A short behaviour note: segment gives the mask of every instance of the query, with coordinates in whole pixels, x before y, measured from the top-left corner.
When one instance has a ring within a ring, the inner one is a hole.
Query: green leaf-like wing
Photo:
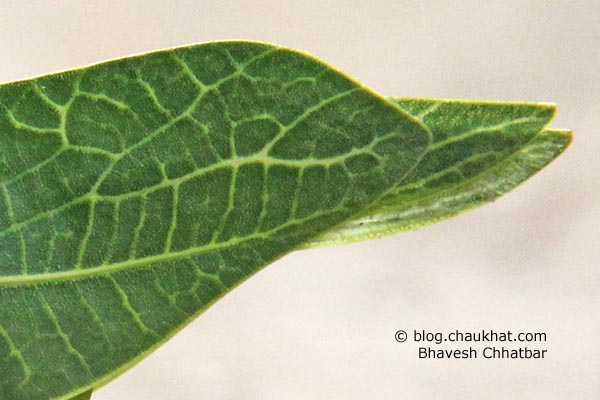
[[[102,385],[142,359],[211,304],[256,271],[319,234],[358,215],[389,193],[424,155],[431,138],[421,123],[393,104],[308,55],[269,45],[244,42],[220,42],[153,53],[0,87],[0,398],[10,400],[68,399]]]
[[[356,218],[323,235],[301,247],[314,247],[353,242],[381,237],[403,231],[415,229],[450,217],[490,202],[509,191],[533,175],[563,152],[571,141],[571,132],[545,129],[555,111],[554,106],[545,104],[477,101],[421,99],[393,99],[399,106],[424,123],[434,137],[426,155],[412,172],[389,194],[379,203]]]

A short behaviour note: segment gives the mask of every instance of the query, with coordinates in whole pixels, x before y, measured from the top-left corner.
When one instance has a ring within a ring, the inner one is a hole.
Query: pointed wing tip
[[[574,133],[572,130],[568,129],[548,129],[543,132],[543,133],[554,136],[555,138],[560,139],[564,142],[564,146],[565,148],[569,146],[573,140],[574,138]]]

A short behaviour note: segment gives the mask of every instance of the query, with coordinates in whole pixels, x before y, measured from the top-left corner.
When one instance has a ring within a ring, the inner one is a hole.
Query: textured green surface
[[[64,398],[102,384],[129,367],[242,280],[308,239],[340,223],[376,201],[399,181],[424,153],[430,139],[423,127],[390,103],[314,59],[292,51],[254,43],[217,43],[147,55],[0,87],[0,191],[0,399]]]
[[[492,201],[515,187],[533,175],[564,151],[570,142],[572,134],[568,131],[544,130],[554,114],[555,106],[544,104],[492,102],[477,101],[421,99],[393,99],[399,106],[419,120],[432,132],[433,140],[426,155],[415,169],[404,179],[396,190],[386,196],[381,202],[358,217],[306,244],[301,247],[314,247],[352,242],[380,237],[421,227],[453,216]]]
[[[553,131],[540,132],[551,118],[553,107],[536,104],[489,104],[420,100],[387,100],[310,56],[270,45],[245,42],[220,42],[153,53],[0,87],[0,400],[89,399],[90,389],[101,386],[135,364],[227,292],[267,264],[331,230],[354,236],[335,237],[334,242],[354,240],[393,231],[446,217],[506,191],[556,156],[566,145],[566,134]],[[472,189],[492,181],[491,193]],[[356,221],[369,229],[355,230]],[[417,210],[404,219],[405,210]]]
[[[70,399],[73,400],[89,400],[91,397],[92,393],[91,389],[90,391],[82,393]]]

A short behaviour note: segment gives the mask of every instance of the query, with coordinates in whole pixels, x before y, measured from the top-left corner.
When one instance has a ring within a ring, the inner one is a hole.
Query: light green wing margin
[[[395,105],[314,58],[292,50],[251,42],[219,42],[153,53],[45,77],[0,86],[0,400],[37,400],[73,398],[100,386],[132,367],[223,295],[263,267],[317,235],[343,223],[382,200],[423,157],[432,138],[422,124]]]
[[[71,398],[70,400],[88,400],[91,398],[92,394],[92,390],[85,392],[80,394],[76,396]]]
[[[304,248],[347,243],[382,237],[402,231],[412,230],[443,220],[493,201],[525,181],[561,154],[568,146],[572,138],[571,132],[564,130],[550,130],[546,128],[554,113],[554,106],[548,104],[453,100],[417,99],[413,98],[405,99],[393,98],[397,104],[423,123],[432,132],[433,140],[426,155],[415,169],[401,183],[398,188],[381,202],[355,219],[346,223],[302,246]]]

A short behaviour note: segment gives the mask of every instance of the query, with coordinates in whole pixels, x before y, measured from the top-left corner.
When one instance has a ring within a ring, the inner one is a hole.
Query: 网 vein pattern
[[[429,99],[391,99],[403,109],[418,119],[431,131],[433,140],[426,153],[417,166],[389,193],[379,202],[361,215],[327,232],[303,247],[351,242],[383,236],[433,223],[487,203],[506,193],[533,175],[565,150],[571,139],[571,132],[544,130],[554,115],[555,107],[549,104]]]
[[[431,136],[415,118],[318,61],[293,51],[257,43],[223,42],[159,52],[0,87],[0,371],[0,399],[64,399],[101,384],[133,365],[239,282],[303,242],[358,214],[391,190],[424,155]]]

